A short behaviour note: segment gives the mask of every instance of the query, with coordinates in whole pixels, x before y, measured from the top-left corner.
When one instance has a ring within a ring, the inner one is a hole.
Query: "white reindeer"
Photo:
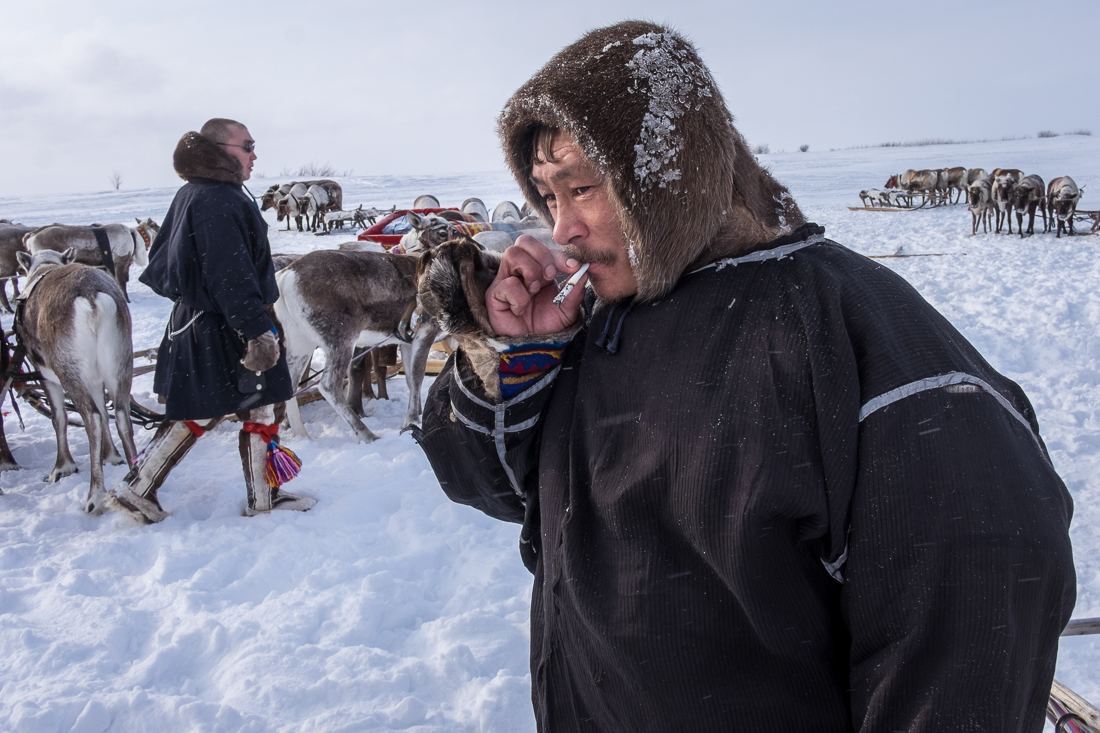
[[[101,228],[107,236],[114,275],[126,301],[128,302],[127,286],[131,264],[135,262],[144,268],[148,263],[148,249],[160,228],[152,219],[138,220],[135,227],[120,223],[103,225],[75,226],[56,224],[40,227],[26,234],[23,240],[26,250],[32,254],[46,250],[63,252],[73,247],[76,253],[76,262],[94,267],[105,266],[104,258],[99,247],[93,228]]]
[[[116,425],[129,466],[137,455],[129,412],[133,364],[130,315],[119,285],[103,271],[74,262],[78,253],[73,248],[61,254],[47,249],[32,255],[22,251],[16,256],[28,278],[21,296],[14,326],[33,364],[40,370],[50,403],[57,442],[56,463],[44,480],[53,482],[78,471],[67,444],[67,418],[63,400],[67,392],[82,419],[88,436],[91,476],[84,512],[98,515],[107,509],[102,461],[114,464],[123,462],[109,434],[105,393],[114,404]]]
[[[982,178],[968,186],[968,193],[969,209],[972,215],[972,235],[976,235],[979,222],[983,224],[983,233],[989,233],[989,221],[995,212],[995,208],[992,199],[992,180],[988,178]]]
[[[305,213],[310,231],[315,231],[319,226],[323,226],[324,214],[332,208],[334,202],[327,189],[319,185],[312,185],[307,188],[304,200],[306,206]]]

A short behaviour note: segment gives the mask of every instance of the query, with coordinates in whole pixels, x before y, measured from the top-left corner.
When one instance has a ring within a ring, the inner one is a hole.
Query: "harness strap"
[[[201,438],[206,432],[206,430],[199,426],[196,421],[185,420],[183,422],[196,438]]]
[[[115,267],[108,234],[102,227],[93,226],[91,229],[96,239],[100,252],[103,265],[110,273],[114,278],[116,275]]]
[[[145,230],[144,225],[138,225],[135,229],[139,234],[144,242],[145,246],[147,249],[151,247],[151,240],[147,231]]]

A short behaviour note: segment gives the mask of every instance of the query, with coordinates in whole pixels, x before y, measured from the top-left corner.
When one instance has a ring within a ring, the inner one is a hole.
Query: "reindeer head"
[[[499,269],[499,256],[483,252],[474,243],[460,240],[450,240],[424,252],[420,257],[417,267],[418,298],[423,309],[437,320],[445,331],[457,337],[493,333],[485,303],[485,293]]]
[[[46,266],[48,269],[69,264],[75,261],[77,253],[75,248],[70,247],[64,253],[51,250],[41,250],[33,254],[23,251],[17,251],[16,256],[19,267],[30,280],[37,272]]]
[[[896,174],[889,177],[884,187],[888,189],[897,188],[897,183],[898,177]]]
[[[277,202],[275,206],[276,207],[277,221],[280,222],[288,216],[289,205],[288,200],[289,197],[284,197]]]
[[[401,244],[405,252],[414,253],[429,250],[440,245],[450,239],[452,232],[452,228],[447,219],[433,214],[420,215],[410,210],[405,217],[413,229],[402,237]]]
[[[1025,209],[1030,203],[1032,199],[1032,193],[1033,189],[1025,183],[1015,187],[1011,194],[1011,199],[1013,203],[1013,207],[1018,210]]]

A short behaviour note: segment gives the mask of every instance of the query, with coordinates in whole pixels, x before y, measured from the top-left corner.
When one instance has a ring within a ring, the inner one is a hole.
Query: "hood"
[[[611,196],[630,246],[631,263],[639,286],[637,301],[647,301],[667,295],[686,268],[738,253],[792,231],[805,221],[789,192],[756,162],[736,127],[714,80],[691,43],[670,28],[642,21],[627,21],[589,33],[560,52],[512,96],[498,119],[498,130],[507,162],[528,201],[552,227],[553,219],[530,178],[533,135],[540,124],[570,132],[609,183]]]
[[[173,155],[173,166],[178,175],[185,180],[190,181],[195,178],[203,178],[232,183],[239,186],[243,184],[243,171],[241,163],[212,140],[194,131],[187,133],[181,138]]]

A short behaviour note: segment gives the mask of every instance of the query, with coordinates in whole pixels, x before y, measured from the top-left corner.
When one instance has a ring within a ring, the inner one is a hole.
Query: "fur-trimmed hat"
[[[734,254],[793,230],[805,221],[789,192],[755,161],[738,131],[712,76],[691,43],[670,28],[642,21],[627,21],[591,32],[560,52],[512,96],[498,119],[498,130],[507,161],[527,199],[552,226],[553,218],[531,179],[534,135],[540,125],[572,133],[582,150],[610,184],[611,199],[622,221],[641,302],[667,295],[687,267]]]
[[[188,181],[194,178],[206,178],[241,185],[243,184],[243,168],[239,160],[224,150],[214,141],[197,132],[192,131],[185,134],[180,140],[173,155],[174,169],[181,178]]]

